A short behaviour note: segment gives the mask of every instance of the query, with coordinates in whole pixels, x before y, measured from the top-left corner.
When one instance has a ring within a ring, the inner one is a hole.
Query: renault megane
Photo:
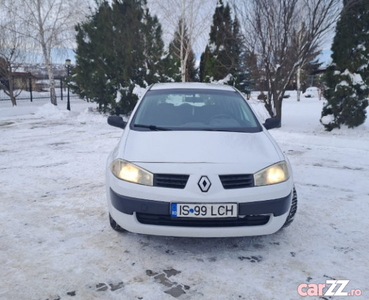
[[[106,186],[110,223],[114,230],[156,235],[191,237],[224,237],[261,235],[274,233],[292,222],[297,208],[297,198],[290,163],[267,130],[280,125],[280,119],[270,118],[261,124],[246,100],[240,92],[231,86],[196,83],[164,83],[151,85],[144,95],[138,102],[127,123],[119,116],[110,116],[107,121],[110,125],[124,129],[121,139],[108,158],[106,169]]]

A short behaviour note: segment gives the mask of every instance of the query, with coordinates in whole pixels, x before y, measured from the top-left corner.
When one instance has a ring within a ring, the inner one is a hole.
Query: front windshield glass
[[[143,131],[154,130],[197,130],[251,132],[258,132],[262,130],[260,125],[249,106],[241,95],[235,91],[226,91],[203,89],[205,90],[196,89],[192,90],[188,89],[174,89],[170,90],[152,90],[147,92],[136,112],[131,124],[131,129]]]

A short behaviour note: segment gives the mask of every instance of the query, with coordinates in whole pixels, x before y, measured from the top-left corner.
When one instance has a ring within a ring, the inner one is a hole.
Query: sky
[[[165,0],[161,1],[155,0],[151,0],[147,2],[152,14],[157,14],[162,25],[163,31],[163,38],[166,44],[169,44],[173,37],[173,33],[176,27],[178,16],[175,15],[175,8],[167,12],[169,16],[163,12],[163,2],[165,7]],[[209,37],[210,26],[212,21],[212,17],[216,3],[216,0],[207,0],[202,7],[202,11],[199,16],[204,19],[203,29],[197,33],[198,37],[193,47],[197,58],[199,59],[204,50]],[[72,64],[75,63],[75,54],[73,49],[66,47],[64,48],[54,49],[52,52],[52,61],[56,64],[64,64],[66,59],[68,58],[72,60]],[[321,62],[325,65],[330,62],[330,47],[333,33],[327,35],[327,37],[322,44],[322,53],[319,57]],[[42,63],[43,61],[42,54],[32,53],[28,56],[28,61],[32,63]]]

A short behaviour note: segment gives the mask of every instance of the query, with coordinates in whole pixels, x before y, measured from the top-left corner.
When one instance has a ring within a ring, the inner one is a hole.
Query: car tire
[[[113,229],[118,232],[126,232],[126,230],[124,229],[116,223],[116,222],[109,213],[109,218],[110,224],[112,228]]]
[[[293,188],[293,196],[290,211],[288,216],[282,228],[286,228],[287,227],[293,222],[297,209],[297,201],[298,203],[297,197],[297,193],[295,188]]]

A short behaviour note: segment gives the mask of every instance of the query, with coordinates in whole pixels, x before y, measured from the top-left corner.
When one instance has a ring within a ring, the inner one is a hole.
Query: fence
[[[16,97],[16,101],[30,101],[46,99],[50,99],[50,92],[48,91],[43,92],[27,91],[23,91]],[[63,88],[55,88],[57,100],[67,100],[67,90]],[[0,90],[0,101],[9,101],[11,100],[9,96],[5,94],[4,90]],[[77,99],[78,95],[70,93],[70,99]]]

